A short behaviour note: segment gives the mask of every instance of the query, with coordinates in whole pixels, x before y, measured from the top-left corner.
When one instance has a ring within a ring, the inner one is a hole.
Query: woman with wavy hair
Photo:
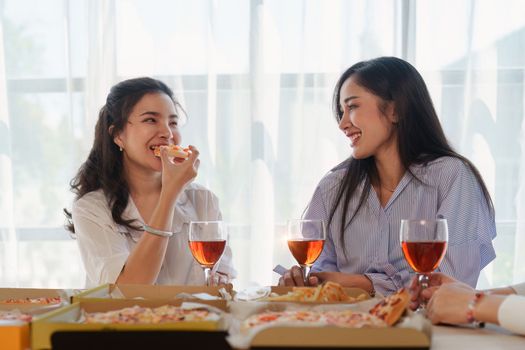
[[[190,153],[187,159],[168,157],[168,145],[180,145],[181,139],[180,127],[181,108],[170,89],[163,82],[149,78],[139,78],[123,81],[112,87],[105,104],[101,109],[95,129],[94,143],[87,159],[71,182],[71,187],[76,196],[71,213],[66,211],[69,221],[68,227],[74,234],[78,243],[87,275],[86,287],[107,283],[167,284],[201,284],[205,283],[201,267],[194,260],[188,246],[188,222],[196,219],[196,207],[206,204],[214,220],[221,220],[217,197],[207,189],[192,182],[197,174],[199,163],[199,151],[193,146],[189,146]],[[227,247],[218,267],[215,282],[226,284],[234,275],[231,259],[231,250]]]
[[[491,241],[496,235],[494,211],[490,196],[478,171],[470,161],[453,150],[446,139],[424,80],[414,67],[404,60],[393,57],[381,57],[355,64],[344,72],[335,86],[333,101],[334,113],[340,129],[348,139],[351,147],[351,156],[323,178],[315,191],[305,215],[309,219],[323,219],[327,224],[327,237],[322,254],[315,263],[309,283],[315,284],[323,280],[337,281],[345,285],[388,294],[404,286],[409,282],[412,271],[403,256],[399,240],[399,228],[402,219],[447,219],[449,228],[448,249],[439,269],[474,287],[481,269],[496,257]],[[290,285],[303,283],[299,267],[294,267],[285,274],[280,283]]]

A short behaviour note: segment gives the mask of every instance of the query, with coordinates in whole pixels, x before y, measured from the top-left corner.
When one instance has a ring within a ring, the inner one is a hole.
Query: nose
[[[168,122],[165,122],[159,123],[160,127],[158,128],[160,128],[159,132],[161,137],[162,137],[169,140],[170,139],[173,137],[173,132],[169,124],[169,120]]]
[[[344,110],[343,108],[343,113],[339,122],[339,126],[340,130],[344,132],[344,131],[352,126],[352,123],[350,119],[348,110],[345,108]]]

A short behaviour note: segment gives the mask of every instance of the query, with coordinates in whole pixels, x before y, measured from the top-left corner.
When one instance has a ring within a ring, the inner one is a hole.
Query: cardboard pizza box
[[[7,321],[0,321],[0,337],[2,345],[2,349],[11,350],[24,350],[29,348],[30,332],[28,323],[15,321],[11,322]]]
[[[303,347],[326,348],[401,348],[430,349],[431,339],[430,334],[416,329],[391,327],[387,328],[365,328],[355,329],[332,327],[273,327],[260,331],[253,339],[251,343],[251,348],[255,349],[260,348],[299,348]]]
[[[17,288],[16,288],[0,288],[0,312],[12,311],[17,310],[21,313],[32,315],[34,317],[59,308],[69,303],[72,291],[68,290],[56,289]],[[0,329],[1,349],[25,350],[30,347],[30,323],[21,321],[12,321],[0,320]],[[60,298],[60,302],[47,304],[43,303],[28,303],[27,298],[33,299],[40,298]]]
[[[30,311],[34,309],[51,308],[49,309],[55,308],[61,304],[69,303],[72,295],[75,291],[66,289],[47,289],[25,288],[0,288],[0,310],[10,310],[16,308],[23,312],[24,311]],[[35,303],[23,302],[27,298],[35,299],[38,298],[60,298],[61,302],[55,304]]]
[[[90,312],[103,312],[120,309],[137,305],[145,307],[158,307],[164,305],[169,305],[180,306],[185,300],[128,300],[107,300],[104,302],[96,302],[81,301],[61,308],[36,318],[32,321],[31,338],[32,350],[47,349],[51,349],[51,337],[54,332],[61,331],[154,331],[186,330],[211,331],[223,330],[224,326],[223,321],[179,322],[156,324],[88,324],[80,323],[79,319],[83,310]],[[225,300],[214,300],[212,301],[199,301],[199,303],[213,306],[224,311],[227,311],[227,305]]]
[[[189,294],[206,293],[216,297],[221,297],[219,289],[223,288],[231,295],[233,290],[231,284],[224,286],[186,286],[164,285],[146,285],[124,284],[105,284],[82,292],[73,296],[73,302],[86,301],[94,302],[97,301],[105,301],[119,299],[135,299],[160,300],[179,299],[178,295],[182,293]]]

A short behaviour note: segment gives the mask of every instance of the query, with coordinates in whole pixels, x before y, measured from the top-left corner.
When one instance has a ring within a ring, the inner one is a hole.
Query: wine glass
[[[448,227],[446,219],[437,219],[435,220],[401,220],[400,231],[400,240],[405,259],[416,273],[420,285],[422,290],[428,287],[430,275],[439,265],[445,255],[448,239]],[[419,311],[425,311],[425,306],[424,302],[420,302]]]
[[[301,267],[305,284],[308,284],[308,279],[311,267],[320,255],[323,249],[326,236],[326,231],[324,221],[320,220],[312,220],[301,219],[297,220],[291,220],[287,222],[287,236],[288,246],[293,256]]]
[[[211,286],[211,272],[214,266],[220,259],[225,249],[227,237],[227,229],[226,224],[222,221],[191,221],[189,225],[189,246],[193,256],[199,264],[203,267],[205,275],[206,285]]]

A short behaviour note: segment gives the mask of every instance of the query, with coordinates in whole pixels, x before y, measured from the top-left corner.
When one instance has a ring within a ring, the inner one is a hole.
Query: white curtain
[[[0,186],[0,214],[2,212],[0,228],[0,255],[2,258],[0,272],[0,285],[17,285],[17,271],[18,267],[17,250],[17,242],[13,219],[13,190],[11,152],[10,137],[12,137],[10,129],[7,90],[5,75],[6,68],[5,65],[4,31],[3,20],[0,24],[0,77],[3,77],[0,81]],[[0,19],[2,14],[0,11]]]
[[[525,278],[525,217],[525,121],[524,117],[525,19],[521,1],[383,0],[219,0],[178,1],[158,0],[48,0],[2,0],[1,4],[0,73],[0,230],[2,242],[0,284],[42,287],[81,287],[84,279],[75,244],[64,231],[61,209],[70,205],[68,183],[91,147],[94,123],[111,85],[123,79],[145,75],[157,77],[172,87],[188,114],[188,121],[183,130],[183,143],[199,146],[202,160],[198,181],[212,189],[220,198],[224,218],[233,224],[230,237],[239,276],[237,287],[275,282],[277,276],[270,271],[275,264],[289,265],[294,262],[284,243],[284,221],[300,216],[321,177],[349,154],[348,144],[331,116],[331,93],[337,77],[345,68],[360,60],[386,55],[395,55],[409,60],[421,71],[428,85],[447,134],[457,149],[476,163],[484,177],[496,204],[499,236],[495,242],[498,258],[484,273],[480,286],[501,285]]]

